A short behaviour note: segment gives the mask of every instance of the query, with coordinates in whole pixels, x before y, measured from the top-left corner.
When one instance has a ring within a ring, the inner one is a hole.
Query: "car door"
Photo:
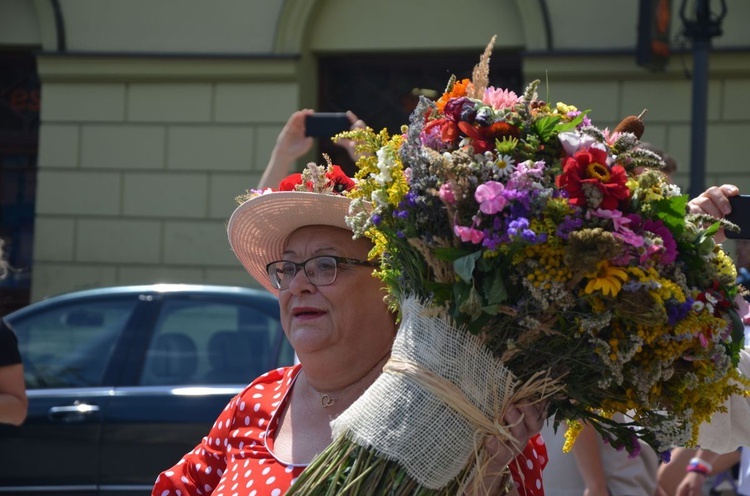
[[[292,363],[293,355],[280,327],[277,302],[266,295],[256,298],[214,294],[164,294],[153,295],[148,317],[154,324],[151,333],[138,336],[130,357],[128,373],[115,390],[106,413],[102,435],[102,494],[149,494],[157,475],[174,464],[206,435],[218,414],[232,398],[257,376],[271,368]],[[240,337],[242,333],[251,333],[256,342]]]
[[[112,366],[111,358],[126,352],[128,337],[123,332],[136,307],[136,300],[126,296],[113,296],[102,298],[68,299],[54,305],[36,304],[16,318],[9,317],[4,321],[17,335],[24,367],[29,405],[27,420],[21,427],[0,426],[0,450],[3,454],[0,466],[0,493],[21,494],[63,494],[80,495],[95,494],[98,483],[99,445],[103,418],[115,381],[116,371]]]

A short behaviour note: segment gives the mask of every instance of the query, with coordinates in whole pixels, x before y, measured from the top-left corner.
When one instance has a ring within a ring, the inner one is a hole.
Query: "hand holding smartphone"
[[[732,211],[724,218],[740,227],[740,232],[735,232],[725,229],[725,234],[728,239],[750,239],[750,195],[736,195],[728,198]]]
[[[320,112],[306,116],[305,123],[305,135],[309,137],[320,137],[329,138],[341,132],[349,130],[352,124],[346,113],[335,113]]]

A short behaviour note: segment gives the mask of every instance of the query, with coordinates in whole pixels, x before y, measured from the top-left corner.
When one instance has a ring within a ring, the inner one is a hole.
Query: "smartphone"
[[[346,113],[333,113],[320,112],[306,116],[305,125],[305,135],[309,137],[331,137],[341,132],[349,130],[352,124]]]
[[[732,209],[730,213],[724,218],[740,227],[740,232],[735,232],[725,229],[726,237],[732,239],[750,239],[750,195],[739,195],[728,198]]]

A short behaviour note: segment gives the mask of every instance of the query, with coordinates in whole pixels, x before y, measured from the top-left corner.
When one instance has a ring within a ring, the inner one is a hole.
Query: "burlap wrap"
[[[332,423],[334,437],[343,435],[360,445],[374,449],[383,457],[399,462],[412,478],[427,488],[439,489],[445,486],[465,468],[486,434],[491,434],[502,437],[507,434],[497,420],[510,398],[515,382],[514,376],[474,336],[455,328],[447,317],[430,316],[421,303],[413,298],[402,303],[402,320],[393,348],[391,359],[378,379],[356,402]]]

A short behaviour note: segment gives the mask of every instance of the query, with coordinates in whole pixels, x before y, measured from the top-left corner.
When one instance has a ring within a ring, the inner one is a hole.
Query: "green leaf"
[[[576,128],[577,126],[583,122],[584,118],[590,111],[590,109],[582,112],[571,121],[567,122],[562,122],[557,125],[557,132],[559,133],[569,131]]]
[[[684,232],[685,220],[685,215],[687,211],[688,195],[682,195],[659,200],[654,203],[658,218],[674,233],[680,233]]]
[[[556,125],[561,118],[559,115],[548,115],[542,118],[541,118],[534,122],[534,126],[537,136],[538,134],[543,141],[548,141],[552,134],[555,129]]]
[[[508,298],[508,294],[501,277],[496,277],[487,281],[485,285],[486,295],[487,302],[491,305],[495,306]]]
[[[455,260],[454,263],[454,269],[457,275],[463,280],[468,283],[471,282],[476,262],[481,256],[481,251],[476,251]]]
[[[730,351],[730,355],[732,358],[732,363],[734,367],[737,367],[739,363],[740,352],[743,348],[743,344],[745,335],[744,328],[744,324],[736,309],[731,308],[728,312],[731,321],[732,331],[731,329],[732,342],[727,346]]]
[[[491,315],[493,316],[498,314],[498,306],[496,305],[490,305],[482,307],[482,311],[486,314]]]
[[[473,252],[465,249],[451,247],[437,247],[432,251],[438,259],[446,261],[454,261]]]

